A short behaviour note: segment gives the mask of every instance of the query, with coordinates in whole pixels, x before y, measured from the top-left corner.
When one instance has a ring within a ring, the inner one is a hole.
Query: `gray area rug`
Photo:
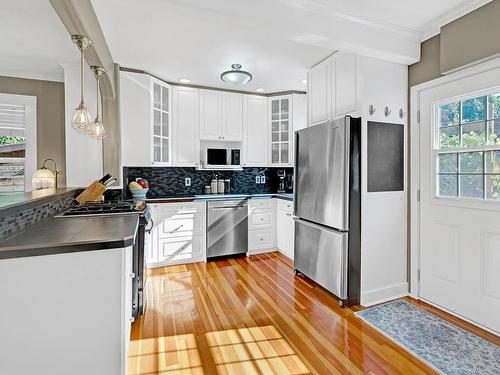
[[[500,347],[450,323],[404,300],[397,300],[357,312],[356,315],[437,370],[448,375],[466,375],[470,374],[493,375],[500,375]]]

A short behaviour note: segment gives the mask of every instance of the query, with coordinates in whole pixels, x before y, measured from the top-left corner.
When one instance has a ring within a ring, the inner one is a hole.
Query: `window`
[[[153,161],[159,163],[170,163],[170,117],[169,88],[157,83],[153,83]]]
[[[437,137],[436,141],[437,191],[437,196],[471,198],[500,201],[500,93],[494,93],[441,104],[437,106]]]
[[[36,97],[28,96],[5,94],[0,94],[0,195],[2,195],[30,190],[31,186],[31,176],[36,169]],[[29,181],[24,177],[28,176]]]

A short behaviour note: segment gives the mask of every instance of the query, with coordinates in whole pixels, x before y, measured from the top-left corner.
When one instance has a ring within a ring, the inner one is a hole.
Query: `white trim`
[[[278,249],[276,248],[269,248],[265,249],[256,249],[248,250],[246,254],[247,257],[250,256],[263,254],[276,252],[278,251],[282,252]],[[284,253],[280,253],[282,254]]]
[[[440,33],[443,26],[458,19],[471,12],[491,2],[493,0],[477,0],[471,1],[464,1],[464,2],[456,7],[447,11],[443,14],[437,17],[427,24],[426,31],[422,35],[422,42]]]
[[[500,68],[500,58],[495,58],[482,63],[478,64],[446,76],[442,77],[411,87],[411,96],[410,100],[411,104],[411,157],[410,161],[411,165],[411,193],[410,198],[411,210],[410,243],[410,257],[411,261],[410,272],[410,296],[419,300],[419,290],[420,286],[417,277],[420,266],[420,209],[417,194],[420,184],[420,127],[417,120],[417,115],[420,110],[420,92],[466,78]],[[440,199],[441,204],[448,204],[447,200]],[[485,204],[491,206],[491,201]],[[465,205],[470,202],[461,202]],[[457,201],[452,203],[456,205]]]
[[[7,77],[24,79],[28,79],[41,81],[60,82],[64,82],[64,75],[62,67],[60,74],[46,74],[38,72],[30,72],[4,71],[6,70],[0,71],[0,76]]]
[[[365,307],[376,305],[382,303],[393,300],[403,297],[408,296],[408,282],[403,282],[405,283],[398,284],[383,288],[369,291],[365,292],[362,292],[361,299],[361,305]]]

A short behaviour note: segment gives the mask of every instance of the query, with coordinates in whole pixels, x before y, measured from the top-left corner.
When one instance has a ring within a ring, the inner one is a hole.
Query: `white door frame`
[[[419,197],[420,181],[420,121],[419,117],[420,109],[420,93],[423,91],[492,70],[500,68],[500,58],[495,58],[490,60],[433,80],[411,87],[410,101],[411,111],[411,152],[410,156],[411,184],[410,205],[411,209],[410,220],[410,292],[410,296],[416,299],[420,299],[419,294],[420,244],[420,227],[419,223],[420,213]]]

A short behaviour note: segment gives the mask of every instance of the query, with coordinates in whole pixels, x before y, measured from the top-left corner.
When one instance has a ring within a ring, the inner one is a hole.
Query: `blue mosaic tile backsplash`
[[[202,194],[205,186],[210,185],[210,181],[215,177],[231,180],[231,193],[238,194],[257,194],[276,193],[278,186],[278,170],[286,169],[287,175],[293,175],[293,168],[245,168],[241,171],[204,171],[193,168],[171,167],[124,167],[123,172],[124,188],[130,182],[140,177],[149,180],[150,188],[147,195],[148,198],[160,198],[168,196],[183,195],[193,195]],[[266,184],[255,184],[256,176],[266,176]],[[111,199],[126,198],[131,198],[126,187],[122,193],[122,197],[115,196]],[[185,187],[185,178],[191,178],[191,187]]]

